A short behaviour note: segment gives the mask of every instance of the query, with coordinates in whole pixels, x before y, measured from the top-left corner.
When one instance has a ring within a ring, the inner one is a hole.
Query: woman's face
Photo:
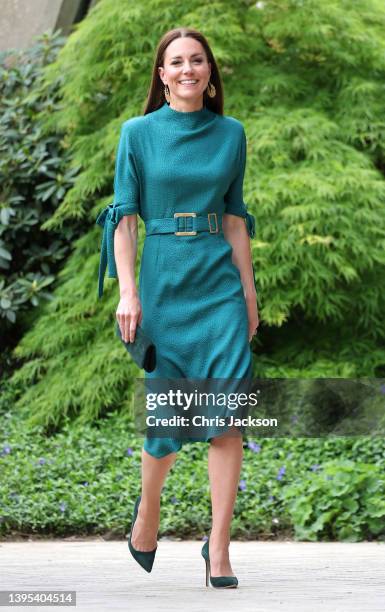
[[[210,78],[211,70],[211,64],[209,63],[204,49],[200,42],[191,37],[182,37],[174,40],[169,44],[165,51],[164,66],[158,68],[160,77],[165,85],[168,85],[170,93],[170,105],[187,104],[190,106],[197,105],[202,107],[202,101],[203,93],[206,88]],[[187,80],[197,81],[194,84],[182,83]]]

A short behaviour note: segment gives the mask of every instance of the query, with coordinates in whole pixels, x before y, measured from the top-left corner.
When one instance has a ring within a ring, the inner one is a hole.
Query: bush
[[[385,536],[385,478],[382,470],[378,466],[349,460],[334,460],[325,463],[317,474],[304,478],[288,487],[283,496],[288,503],[288,512],[294,526],[296,538],[302,540],[316,540],[320,539],[350,541],[358,541],[378,536]]]
[[[35,45],[26,51],[2,53],[0,63],[0,179],[2,188],[0,206],[0,317],[3,321],[3,346],[9,350],[2,356],[3,366],[10,365],[9,349],[14,345],[24,326],[30,325],[33,317],[31,311],[47,300],[51,300],[57,274],[69,252],[79,230],[68,224],[62,229],[44,231],[42,226],[52,215],[64,198],[69,187],[74,183],[78,168],[71,166],[71,154],[62,132],[45,134],[42,124],[40,114],[54,113],[59,107],[58,89],[63,75],[52,82],[49,87],[43,84],[41,77],[45,66],[54,60],[65,39],[56,33],[39,37]]]
[[[19,533],[55,535],[108,534],[123,537],[129,528],[133,503],[140,490],[142,440],[136,436],[129,419],[116,412],[94,425],[78,426],[68,420],[62,432],[49,437],[38,427],[28,430],[7,412],[3,416],[3,432],[0,441],[0,532],[4,538]],[[243,539],[270,539],[295,536],[304,539],[382,539],[384,480],[385,454],[381,438],[339,438],[334,440],[310,439],[260,439],[256,442],[245,440],[244,459],[232,527],[232,537]],[[208,444],[196,443],[184,446],[167,478],[162,494],[162,514],[159,536],[202,538],[210,529],[210,495],[206,456]],[[327,480],[330,474],[335,480]]]

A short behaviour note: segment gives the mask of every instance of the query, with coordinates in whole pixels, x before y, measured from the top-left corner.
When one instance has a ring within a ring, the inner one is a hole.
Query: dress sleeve
[[[225,201],[225,213],[231,214],[243,217],[245,220],[248,233],[251,239],[255,237],[255,218],[252,214],[248,212],[247,207],[243,199],[243,184],[246,165],[246,137],[244,128],[242,127],[241,139],[240,140],[237,171],[235,177],[231,183],[224,197]]]
[[[114,251],[114,236],[116,228],[123,216],[140,213],[140,195],[138,174],[128,126],[123,124],[117,149],[116,155],[114,181],[114,195],[113,202],[106,206],[97,217],[96,223],[103,228],[98,279],[98,297],[102,297],[105,271],[108,266],[108,278],[117,278],[117,272]]]

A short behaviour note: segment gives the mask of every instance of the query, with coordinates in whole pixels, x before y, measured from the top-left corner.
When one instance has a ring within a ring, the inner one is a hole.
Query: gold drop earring
[[[215,97],[216,93],[216,89],[214,85],[209,81],[207,88],[207,90],[208,96],[212,98]]]
[[[164,94],[167,102],[170,103],[170,93],[167,83],[164,88]]]

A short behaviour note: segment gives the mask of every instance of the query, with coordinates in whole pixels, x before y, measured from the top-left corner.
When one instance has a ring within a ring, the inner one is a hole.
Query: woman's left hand
[[[250,343],[254,335],[256,335],[259,324],[258,308],[257,303],[257,299],[254,295],[250,297],[246,297],[246,302],[248,314],[248,318],[249,328],[248,332],[249,338]]]

